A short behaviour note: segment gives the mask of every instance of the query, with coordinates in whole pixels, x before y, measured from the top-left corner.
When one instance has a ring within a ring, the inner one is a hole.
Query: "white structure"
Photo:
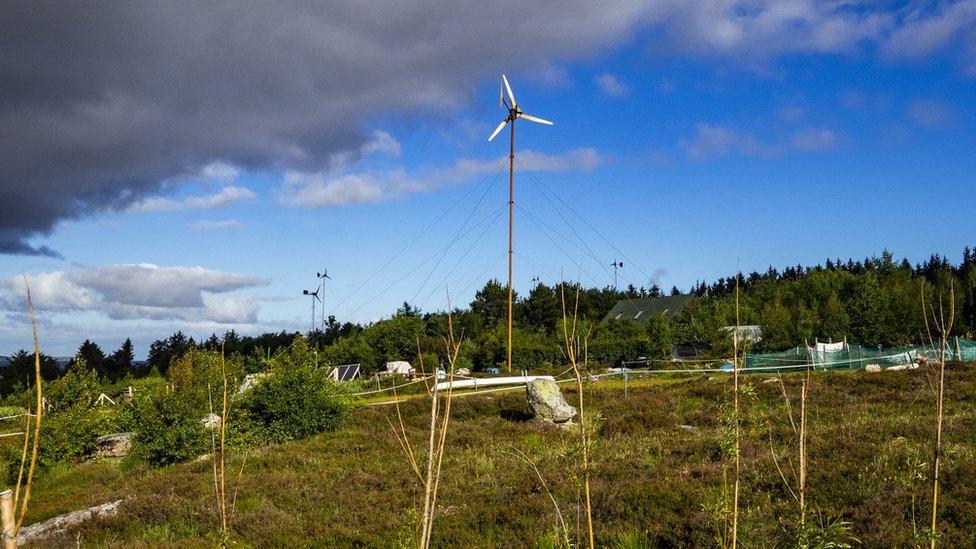
[[[446,381],[435,384],[434,391],[441,391],[451,387],[455,389],[466,388],[474,388],[498,385],[519,385],[526,384],[531,381],[539,379],[554,381],[553,376],[510,376],[506,377],[475,378],[462,380]]]
[[[384,369],[379,371],[377,375],[408,375],[414,373],[415,369],[406,361],[391,361],[386,363]]]

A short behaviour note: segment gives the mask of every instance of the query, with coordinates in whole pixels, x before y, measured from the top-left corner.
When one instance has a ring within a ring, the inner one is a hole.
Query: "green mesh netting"
[[[834,344],[821,347],[798,347],[777,353],[756,354],[748,355],[745,359],[744,370],[790,370],[809,366],[819,370],[842,369],[864,369],[867,365],[876,364],[884,369],[914,363],[920,355],[929,359],[938,359],[939,349],[928,346],[913,346],[886,348],[869,348],[858,345]],[[954,339],[948,342],[946,353],[946,360],[976,361],[976,340]]]

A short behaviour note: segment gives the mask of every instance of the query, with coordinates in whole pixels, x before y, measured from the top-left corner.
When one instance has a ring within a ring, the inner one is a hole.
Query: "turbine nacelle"
[[[520,118],[528,121],[551,126],[553,122],[527,114],[520,109],[506,76],[503,74],[500,86],[499,99],[499,104],[501,108],[507,108],[509,112],[508,116],[497,126],[488,139],[488,141],[492,141],[503,128],[510,122],[514,123],[515,120]],[[509,100],[506,102],[505,96],[506,92]]]

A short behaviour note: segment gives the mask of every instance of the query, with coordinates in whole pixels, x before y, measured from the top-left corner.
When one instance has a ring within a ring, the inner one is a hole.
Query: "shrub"
[[[83,358],[77,357],[75,363],[68,370],[64,376],[50,383],[45,390],[45,396],[53,413],[76,406],[88,407],[100,395],[100,386],[97,373],[93,370],[88,368]]]
[[[100,391],[97,373],[87,367],[83,359],[78,359],[64,376],[50,383],[46,392],[50,410],[44,417],[39,443],[38,463],[41,473],[57,463],[79,461],[94,452],[97,437],[113,431],[116,427],[116,415],[113,409],[102,410],[90,408]],[[21,444],[7,446],[8,477],[15,479],[20,461]],[[18,427],[23,427],[22,418],[18,418]],[[33,433],[31,426],[27,432]]]
[[[136,434],[134,444],[134,455],[158,466],[176,463],[197,457],[205,453],[209,447],[210,439],[201,419],[204,413],[197,398],[190,392],[171,391],[164,388],[137,399],[132,405],[132,426]]]
[[[270,374],[244,396],[238,407],[238,412],[231,422],[256,430],[258,437],[266,441],[283,442],[337,429],[346,417],[351,408],[348,385],[332,382],[328,377],[326,368],[316,368],[310,357],[304,339],[299,337],[288,351],[273,363]]]

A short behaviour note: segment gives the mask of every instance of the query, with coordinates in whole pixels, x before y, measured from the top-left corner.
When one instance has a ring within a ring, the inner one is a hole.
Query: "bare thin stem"
[[[33,443],[27,477],[19,516],[14,529],[15,537],[21,526],[26,516],[33,478],[36,467],[39,450],[39,441],[43,412],[43,380],[41,375],[40,358],[40,351],[35,314],[32,301],[29,284],[25,275],[24,279],[27,290],[27,299],[29,314],[31,319],[35,356],[35,371],[36,403],[37,409],[35,419]]]
[[[579,297],[580,285],[576,284],[576,297],[574,305],[572,323],[570,328],[566,312],[565,283],[562,283],[560,289],[563,313],[563,328],[566,351],[566,356],[574,373],[577,387],[580,424],[579,434],[580,434],[581,453],[588,538],[589,545],[591,549],[595,547],[595,540],[592,517],[592,511],[589,482],[589,465],[588,438],[585,425],[584,402],[584,392],[582,376],[577,360],[578,346],[577,334]]]
[[[736,324],[733,336],[734,353],[733,362],[733,384],[734,442],[735,446],[734,455],[734,484],[733,501],[732,532],[731,543],[733,548],[737,547],[738,513],[740,478],[740,415],[739,392],[739,345],[738,336],[740,324],[739,290],[739,271],[737,267],[735,291],[735,316]]]

